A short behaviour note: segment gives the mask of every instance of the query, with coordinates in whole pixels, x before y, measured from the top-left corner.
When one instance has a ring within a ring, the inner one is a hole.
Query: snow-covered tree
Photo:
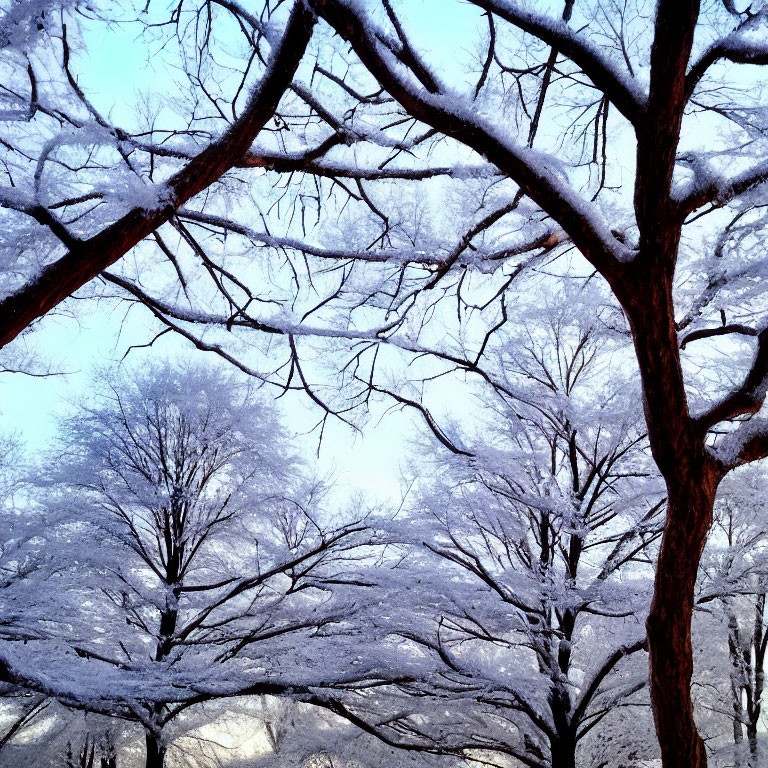
[[[446,758],[440,755],[432,755],[417,751],[406,751],[387,744],[341,718],[321,709],[288,700],[263,697],[247,709],[250,716],[259,718],[262,724],[266,747],[259,755],[246,759],[234,761],[233,768],[374,768],[381,765],[396,765],[405,768],[457,768],[468,764],[460,758]]]
[[[395,385],[389,368],[398,353],[411,360],[431,352],[444,365],[482,376],[488,337],[510,320],[516,290],[525,291],[526,273],[547,266],[570,278],[599,273],[623,311],[615,318],[634,338],[651,450],[667,485],[669,503],[648,627],[651,696],[665,766],[702,767],[707,759],[693,716],[691,627],[698,563],[710,525],[717,485],[732,468],[768,455],[768,430],[762,416],[735,423],[761,410],[768,377],[764,291],[765,82],[767,8],[763,2],[678,0],[525,4],[514,0],[442,1],[430,7],[410,1],[310,0],[244,6],[234,0],[176,3],[169,14],[152,2],[135,14],[158,71],[185,73],[179,80],[154,74],[140,105],[124,120],[111,108],[125,96],[91,79],[83,49],[119,15],[113,4],[8,0],[2,7],[2,255],[5,284],[0,306],[0,343],[6,344],[76,291],[101,294],[97,277],[148,309],[157,322],[263,378],[308,391],[318,406],[338,415],[385,389],[432,420],[429,405]],[[335,340],[345,355],[336,368],[358,389],[341,397],[316,374],[310,337]],[[720,336],[745,342],[744,351],[723,362],[724,377],[709,377],[709,365],[683,365]]]
[[[14,738],[37,719],[50,706],[50,701],[40,694],[34,695],[22,689],[14,688],[10,690],[3,690],[0,708],[3,719],[2,731],[0,735],[0,753],[4,750],[13,742]]]
[[[703,683],[699,697],[702,705],[730,724],[728,731],[730,748],[720,747],[727,758],[724,764],[734,763],[742,768],[755,768],[762,764],[764,748],[760,734],[763,710],[766,652],[768,645],[768,618],[765,605],[768,588],[768,511],[765,504],[766,471],[760,466],[744,468],[733,474],[722,484],[715,508],[715,525],[703,557],[697,601],[702,616],[696,625],[698,631],[694,636],[700,649],[701,667],[710,673],[697,675]]]
[[[584,326],[575,296],[553,308],[546,324],[531,325],[524,321],[539,313],[533,296],[527,312],[519,306],[519,326],[494,341],[497,371],[480,393],[484,419],[464,437],[452,436],[462,455],[443,450],[420,463],[416,483],[418,500],[408,518],[407,535],[416,549],[394,572],[408,572],[406,597],[391,608],[393,631],[426,657],[427,674],[408,693],[424,701],[416,719],[385,721],[413,738],[431,738],[438,749],[470,755],[479,751],[510,757],[535,768],[571,768],[589,763],[590,744],[606,718],[618,714],[650,722],[644,655],[644,624],[652,583],[652,558],[663,520],[664,489],[650,459],[641,416],[628,407],[624,395],[632,380],[616,374],[626,342],[606,334],[600,325]],[[638,757],[636,739],[612,741],[613,759],[654,758],[656,751],[652,741]],[[407,711],[405,696],[394,708]]]
[[[5,643],[24,643],[36,636],[42,627],[27,612],[42,582],[51,572],[50,558],[41,553],[38,544],[46,534],[49,518],[36,510],[28,510],[22,500],[25,486],[23,448],[16,435],[0,435],[0,557],[0,639]],[[4,682],[0,684],[0,753],[10,745],[48,709],[50,702],[45,695],[27,690],[7,669],[3,669]]]
[[[323,485],[312,480],[301,457],[293,451],[273,405],[218,369],[159,364],[144,372],[121,369],[97,384],[68,422],[51,463],[46,504],[59,510],[58,537],[50,554],[57,566],[29,610],[49,626],[21,647],[10,647],[4,655],[14,674],[72,706],[141,722],[145,732],[147,768],[163,766],[167,745],[167,725],[194,704],[219,696],[255,693],[305,693],[371,676],[372,663],[357,671],[345,634],[355,614],[356,591],[365,588],[366,548],[374,537],[363,514],[323,508]]]
[[[13,590],[23,589],[28,575],[36,570],[37,562],[25,549],[25,543],[39,531],[21,512],[15,505],[15,494],[18,490],[22,475],[21,462],[21,446],[15,435],[0,435],[0,514],[2,518],[2,538],[0,542],[0,591],[3,595],[2,606],[0,610],[0,633],[6,633],[13,638],[17,630],[17,612],[14,608]]]

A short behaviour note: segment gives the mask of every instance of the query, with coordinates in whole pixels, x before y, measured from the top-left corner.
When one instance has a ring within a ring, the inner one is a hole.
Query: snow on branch
[[[302,58],[310,39],[315,18],[303,2],[298,2],[294,7],[279,47],[274,50],[264,76],[255,88],[245,109],[223,134],[168,180],[166,184],[168,204],[164,208],[147,210],[145,202],[89,239],[76,243],[68,243],[69,252],[43,269],[38,276],[17,291],[0,300],[0,347],[10,342],[36,319],[49,311],[116,261],[169,218],[175,209],[215,182],[247,153],[254,139],[274,113]]]
[[[703,339],[732,334],[748,336],[758,336],[759,332],[752,327],[737,323],[728,323],[715,328],[697,329],[686,334],[680,341],[680,348],[685,349],[686,345],[694,341]]]
[[[722,466],[725,471],[764,458],[768,455],[768,419],[755,417],[745,422],[719,440],[718,444],[709,450],[711,454]]]
[[[584,684],[581,693],[575,706],[575,719],[579,719],[585,715],[586,711],[604,680],[614,667],[624,658],[641,650],[647,649],[647,641],[645,637],[621,646],[611,653],[600,665],[589,682]]]
[[[473,235],[483,230],[479,226],[465,237],[447,257],[439,253],[409,248],[368,250],[358,249],[343,250],[323,247],[317,244],[289,237],[282,237],[256,231],[245,225],[230,219],[184,208],[177,213],[182,219],[218,228],[225,232],[233,232],[250,240],[255,244],[274,248],[292,250],[321,259],[399,265],[415,265],[437,267],[435,277],[431,278],[430,283],[436,283],[452,266],[482,266],[483,262],[493,262],[543,249],[551,249],[567,241],[565,234],[553,228],[545,228],[533,237],[496,249],[474,246],[470,253],[468,246]]]
[[[720,60],[727,60],[735,64],[768,65],[768,12],[764,9],[749,16],[738,25],[736,29],[710,46],[690,68],[686,80],[686,98],[690,98],[698,84],[710,68]]]
[[[414,117],[462,143],[493,163],[510,178],[515,181],[526,194],[561,226],[584,255],[603,275],[614,274],[620,262],[630,261],[635,254],[614,236],[596,208],[573,189],[557,171],[559,164],[556,157],[527,148],[515,142],[503,131],[478,114],[476,105],[453,92],[443,91],[433,93],[414,85],[413,78],[403,71],[403,62],[381,42],[384,36],[367,16],[363,7],[338,0],[317,0],[314,4],[320,14],[343,38],[348,40],[359,57],[376,79]]]
[[[112,273],[105,272],[103,276],[109,281],[119,286],[132,295],[140,302],[161,315],[187,323],[202,325],[218,326],[230,329],[234,327],[244,327],[270,334],[286,336],[300,336],[336,338],[358,341],[383,341],[382,336],[392,325],[386,325],[360,330],[318,326],[304,324],[289,316],[274,316],[267,319],[258,319],[243,312],[230,316],[184,308],[151,296],[134,283]]]
[[[705,412],[696,418],[696,426],[704,433],[720,422],[737,417],[755,413],[760,410],[768,392],[768,326],[759,331],[748,335],[756,335],[758,342],[757,349],[751,366],[742,384]],[[696,333],[696,338],[717,335],[717,331],[698,331],[687,336],[689,342]],[[734,448],[729,448],[727,452],[731,454]],[[742,434],[740,429],[733,434]],[[727,465],[731,461],[725,461]]]
[[[470,0],[474,5],[496,15],[525,32],[548,44],[573,61],[609,99],[632,125],[637,126],[643,117],[647,96],[636,81],[603,54],[599,47],[568,27],[566,23],[521,7],[518,3],[507,0]]]
[[[315,176],[330,178],[343,178],[367,180],[422,180],[442,176],[460,179],[467,178],[487,178],[501,175],[498,169],[490,164],[461,165],[414,168],[388,167],[367,167],[335,161],[314,159],[309,153],[283,154],[255,151],[251,151],[236,166],[244,168],[262,168],[272,171],[283,173],[299,171]]]
[[[682,219],[707,204],[722,206],[727,204],[768,181],[768,162],[763,161],[756,164],[739,174],[730,178],[715,172],[704,163],[702,158],[692,153],[678,158],[678,162],[684,162],[693,172],[693,179],[681,192],[674,196],[673,201],[677,207],[679,219]]]

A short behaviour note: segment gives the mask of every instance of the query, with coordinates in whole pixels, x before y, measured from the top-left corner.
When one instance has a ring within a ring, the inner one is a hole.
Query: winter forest
[[[768,764],[768,414],[768,2],[744,0],[0,0],[0,768],[760,768]]]

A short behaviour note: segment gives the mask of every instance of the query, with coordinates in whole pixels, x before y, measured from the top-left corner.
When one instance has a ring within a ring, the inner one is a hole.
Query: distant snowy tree
[[[5,768],[16,768],[23,765],[45,768],[80,768],[83,762],[86,768],[138,768],[141,764],[139,751],[143,752],[143,746],[140,740],[141,730],[136,724],[92,714],[64,706],[49,697],[47,707],[0,751],[0,767]],[[30,699],[40,696],[27,694]]]
[[[41,553],[38,543],[47,530],[48,519],[38,510],[28,510],[18,497],[23,495],[24,477],[24,462],[22,446],[14,435],[0,435],[0,542],[0,639],[7,643],[23,643],[37,636],[41,626],[29,609],[42,580],[50,574],[50,558]],[[8,670],[3,669],[5,682],[0,683],[0,753],[5,749],[45,712],[50,703],[45,695],[27,690]]]
[[[390,746],[339,717],[317,708],[286,700],[262,698],[249,713],[262,719],[268,748],[257,757],[235,762],[232,768],[375,768],[382,765],[406,768],[456,768],[467,765],[464,760],[414,751],[406,751]]]
[[[97,738],[88,733],[79,748],[73,746],[70,741],[67,746],[66,761],[66,768],[113,768],[117,768],[117,756],[114,745],[108,735],[97,742]]]
[[[721,749],[726,756],[722,765],[734,763],[741,768],[757,768],[763,764],[765,748],[761,734],[764,712],[766,653],[768,649],[768,616],[765,611],[768,590],[768,507],[765,500],[766,474],[763,467],[747,467],[733,474],[722,484],[715,508],[715,525],[703,557],[697,603],[703,616],[695,624],[694,640],[700,649],[701,664],[712,669],[708,676],[697,675],[703,684],[698,697],[702,705],[729,723],[731,749]],[[717,632],[717,642],[713,641],[712,632]]]
[[[441,729],[438,743],[460,745],[464,738],[475,748],[509,755],[530,766],[569,768],[584,764],[589,749],[581,749],[606,718],[622,711],[627,718],[648,707],[645,666],[632,660],[645,646],[644,618],[652,585],[652,560],[663,517],[664,490],[649,456],[641,418],[625,405],[624,390],[633,384],[609,370],[619,360],[622,345],[602,336],[598,327],[580,325],[574,299],[553,309],[546,324],[523,326],[496,340],[498,368],[481,404],[486,411],[483,426],[458,443],[468,455],[438,453],[425,464],[426,474],[413,519],[411,537],[425,549],[416,566],[411,562],[409,600],[395,614],[402,627],[399,633],[434,659],[440,671],[426,679],[421,694],[434,697],[437,712],[442,698],[471,697],[464,727],[454,706]],[[637,745],[614,739],[614,758],[626,757]],[[644,758],[654,757],[654,744],[646,742]]]
[[[272,405],[217,369],[157,364],[147,372],[122,369],[101,381],[68,422],[55,458],[47,504],[58,509],[60,518],[54,572],[42,586],[35,610],[54,624],[21,647],[10,647],[6,657],[15,674],[71,705],[140,722],[145,731],[147,768],[165,764],[167,725],[194,704],[219,696],[264,693],[300,695],[374,675],[369,664],[355,669],[345,633],[355,613],[356,591],[369,583],[361,578],[373,534],[363,516],[323,509],[323,485],[311,479],[301,458],[292,449]],[[44,658],[53,670],[42,672]]]
[[[37,532],[14,503],[14,496],[22,477],[21,457],[21,447],[16,436],[4,434],[0,438],[0,511],[2,521],[0,548],[0,590],[5,597],[0,604],[0,632],[9,632],[12,637],[17,618],[13,608],[12,590],[23,588],[23,583],[30,569],[34,570],[35,566],[26,552],[24,546],[27,540]]]
[[[0,732],[0,754],[20,734],[36,720],[48,708],[50,701],[44,696],[31,694],[23,689],[14,687],[9,690],[2,690],[2,700],[0,700],[0,712],[3,720]]]

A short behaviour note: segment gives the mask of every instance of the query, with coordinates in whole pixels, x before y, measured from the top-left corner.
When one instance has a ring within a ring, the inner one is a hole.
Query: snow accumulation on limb
[[[647,648],[647,639],[643,637],[619,647],[605,659],[596,671],[590,681],[585,683],[575,705],[574,713],[574,720],[580,720],[585,714],[591,702],[605,679],[616,665],[625,657]]]
[[[723,467],[726,471],[742,465],[764,458],[768,455],[768,419],[755,417],[743,423],[733,431],[721,438],[716,447],[709,449],[711,454]]]
[[[677,206],[681,219],[707,204],[723,206],[749,191],[768,181],[768,162],[760,162],[739,174],[730,178],[710,170],[701,158],[690,155],[682,158],[693,172],[693,179],[673,196],[673,201]]]
[[[541,248],[552,248],[567,241],[567,236],[561,231],[547,226],[530,238],[514,242],[504,247],[492,249],[475,246],[469,252],[469,244],[473,236],[483,229],[479,225],[470,232],[448,256],[432,251],[426,251],[415,248],[397,248],[370,250],[361,249],[347,250],[329,248],[290,237],[281,237],[257,231],[241,223],[223,217],[182,208],[178,213],[181,219],[218,228],[225,232],[233,232],[246,238],[255,244],[281,249],[292,250],[321,259],[340,261],[357,261],[369,263],[382,263],[392,265],[411,265],[437,268],[436,277],[453,266],[481,266],[483,262],[494,262],[514,256],[526,254]],[[436,283],[438,279],[434,278],[429,282]]]
[[[768,392],[768,326],[756,333],[758,344],[752,364],[741,386],[731,392],[708,410],[696,418],[697,427],[704,433],[711,428],[722,421],[749,414],[753,414],[760,410]],[[704,332],[700,332],[698,337],[702,337]],[[741,432],[737,429],[735,434]]]
[[[726,60],[737,64],[768,65],[768,12],[764,9],[748,16],[730,33],[709,46],[699,59],[690,67],[686,80],[686,98],[690,98],[698,84],[710,68],[720,60]]]
[[[274,113],[302,58],[310,39],[315,18],[302,1],[295,5],[279,46],[274,50],[264,76],[255,88],[245,109],[222,136],[212,143],[165,183],[162,198],[169,202],[161,208],[147,210],[145,201],[99,233],[70,247],[67,253],[46,267],[34,278],[20,289],[0,300],[0,346],[7,344],[32,323],[116,261],[169,218],[176,208],[215,182],[247,153],[254,139]]]
[[[566,23],[523,8],[517,3],[506,0],[470,0],[474,5],[496,15],[525,32],[545,42],[573,61],[611,101],[631,124],[636,126],[642,118],[647,97],[634,78],[627,76],[625,71],[606,58],[601,50],[582,35],[569,28]]]
[[[712,328],[706,328],[693,330],[685,334],[680,341],[680,348],[683,349],[690,343],[697,340],[719,336],[733,334],[747,336],[758,336],[760,332],[749,326],[738,323],[730,323]]]
[[[757,337],[757,348],[751,365],[741,385],[696,418],[696,424],[702,434],[722,422],[740,417],[750,417],[730,432],[719,438],[715,446],[709,449],[711,454],[722,466],[723,470],[727,471],[736,467],[768,456],[768,419],[752,415],[760,412],[768,392],[768,327],[753,331],[739,326],[735,332]],[[716,335],[716,331],[700,331],[697,338]]]
[[[149,295],[134,283],[114,274],[104,272],[105,279],[119,286],[149,308],[154,309],[161,315],[191,324],[226,327],[243,327],[277,335],[340,338],[356,341],[377,341],[392,325],[387,325],[359,330],[330,327],[315,326],[302,323],[296,318],[277,315],[264,320],[242,313],[231,316],[221,314],[204,312],[175,305]],[[427,351],[418,349],[419,352]]]
[[[381,180],[422,180],[442,176],[459,179],[468,178],[483,178],[501,176],[499,170],[491,164],[441,166],[417,168],[379,167],[366,167],[356,164],[310,158],[310,153],[285,154],[251,151],[236,165],[243,168],[263,168],[278,172],[298,171],[315,176],[330,178],[344,178],[374,181]]]
[[[595,206],[582,197],[557,170],[560,165],[556,157],[526,147],[511,140],[509,136],[477,111],[477,105],[437,83],[439,90],[433,91],[423,87],[402,54],[396,55],[386,34],[371,21],[363,4],[340,0],[315,0],[314,5],[320,14],[343,38],[348,40],[361,60],[377,80],[413,116],[470,148],[494,164],[518,185],[526,194],[561,226],[584,255],[603,274],[612,274],[621,262],[631,261],[635,253],[615,237]]]

